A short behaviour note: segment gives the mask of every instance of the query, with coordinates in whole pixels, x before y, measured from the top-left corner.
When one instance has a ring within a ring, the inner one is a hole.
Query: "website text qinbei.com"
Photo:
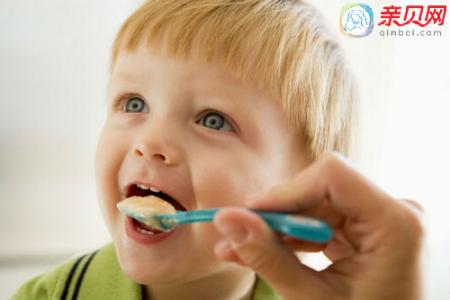
[[[440,30],[426,30],[406,29],[386,29],[382,30],[379,30],[379,35],[383,37],[435,37],[442,36],[442,31]]]

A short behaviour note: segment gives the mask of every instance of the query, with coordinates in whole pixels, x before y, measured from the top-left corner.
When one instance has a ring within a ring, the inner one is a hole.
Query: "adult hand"
[[[216,245],[216,255],[223,260],[235,262],[251,268],[270,284],[283,299],[356,299],[360,300],[381,299],[405,299],[412,300],[421,298],[421,258],[424,230],[420,217],[421,210],[417,203],[410,200],[395,199],[385,193],[350,166],[344,158],[334,153],[319,159],[290,180],[246,201],[247,206],[254,209],[294,212],[314,217],[328,222],[334,229],[333,239],[325,245],[282,239],[269,228],[264,221],[255,214],[247,210],[239,208],[223,208],[216,216],[214,224],[223,237]],[[303,250],[322,251],[333,263],[323,271],[316,271],[301,263],[293,250]]]

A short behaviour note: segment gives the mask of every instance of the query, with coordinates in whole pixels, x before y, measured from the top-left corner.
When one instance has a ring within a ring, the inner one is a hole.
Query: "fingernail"
[[[245,242],[246,238],[247,240],[248,233],[244,226],[237,224],[221,223],[223,224],[216,224],[219,226],[217,226],[219,231],[224,237],[226,239],[232,244],[233,247],[238,246]]]

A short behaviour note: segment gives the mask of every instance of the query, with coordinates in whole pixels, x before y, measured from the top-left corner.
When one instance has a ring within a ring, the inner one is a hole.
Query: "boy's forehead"
[[[241,93],[246,90],[259,93],[263,96],[263,91],[259,89],[251,82],[239,80],[224,68],[220,63],[216,62],[208,63],[192,55],[187,58],[178,58],[154,48],[152,49],[142,44],[140,44],[137,48],[131,51],[126,50],[122,50],[119,54],[112,70],[109,85],[123,84],[128,85],[141,84],[149,83],[154,79],[166,78],[176,79],[180,82],[184,83],[206,92],[212,92],[224,86],[231,94],[234,90]]]
[[[157,50],[141,46],[136,49],[131,51],[125,50],[121,51],[114,66],[112,77],[116,79],[129,81],[138,79],[145,75],[148,77],[153,74],[164,73],[171,72],[173,76],[175,74],[188,76],[194,79],[203,76],[212,79],[217,78],[220,73],[218,66],[203,63],[203,62],[190,58],[186,59],[177,58]]]

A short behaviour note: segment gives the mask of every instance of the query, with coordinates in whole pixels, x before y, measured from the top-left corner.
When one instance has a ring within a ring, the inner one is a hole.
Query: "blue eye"
[[[234,131],[233,128],[229,122],[221,115],[217,113],[213,112],[208,112],[210,113],[205,114],[200,121],[202,125],[210,129],[215,130]]]
[[[136,113],[144,112],[148,112],[148,109],[146,105],[145,101],[140,98],[136,97],[131,97],[133,98],[128,99],[125,104],[124,107],[125,112]]]

